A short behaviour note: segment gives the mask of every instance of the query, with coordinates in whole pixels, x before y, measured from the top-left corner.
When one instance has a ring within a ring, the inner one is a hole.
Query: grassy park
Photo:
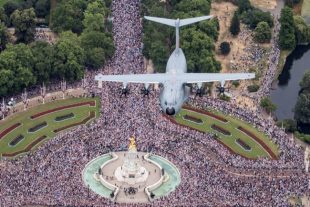
[[[235,118],[231,116],[227,116],[217,111],[208,111],[216,116],[210,116],[193,110],[187,109],[182,109],[177,115],[175,119],[177,123],[191,128],[202,132],[213,133],[218,141],[223,144],[231,151],[244,157],[251,159],[255,159],[261,157],[267,157],[271,158],[276,159],[278,152],[277,145],[272,142],[264,133],[260,132],[252,126],[245,122]],[[247,130],[248,134],[243,132]],[[224,120],[226,121],[219,120],[219,118]],[[240,130],[239,128],[243,129],[244,131]],[[256,139],[253,138],[254,135]]]
[[[48,140],[54,137],[57,133],[68,129],[78,125],[84,124],[93,119],[99,116],[99,98],[73,98],[64,100],[56,101],[31,108],[27,111],[15,114],[0,122],[0,154],[4,157],[14,157],[32,150],[36,147]]]

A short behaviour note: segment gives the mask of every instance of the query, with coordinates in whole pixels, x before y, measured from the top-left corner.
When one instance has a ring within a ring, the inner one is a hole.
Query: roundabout
[[[174,191],[181,181],[180,173],[176,166],[166,159],[160,156],[143,152],[137,152],[135,144],[134,138],[130,138],[130,143],[128,151],[111,152],[100,156],[90,161],[85,167],[82,173],[84,185],[97,194],[118,203],[146,203],[167,195],[173,191]]]

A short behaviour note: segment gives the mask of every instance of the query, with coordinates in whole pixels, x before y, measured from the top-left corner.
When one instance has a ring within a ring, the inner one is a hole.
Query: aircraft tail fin
[[[192,24],[198,22],[212,18],[214,16],[204,16],[192,18],[182,19],[173,19],[161,18],[155,17],[145,16],[145,19],[155,22],[167,25],[176,28],[176,47],[178,50],[179,46],[179,27]]]

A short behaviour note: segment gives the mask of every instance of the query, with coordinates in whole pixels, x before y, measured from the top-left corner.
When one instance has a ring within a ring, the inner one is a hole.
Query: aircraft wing
[[[162,83],[168,80],[169,80],[170,76],[168,76],[164,73],[160,73],[162,74],[138,74],[120,75],[104,75],[100,74],[95,76],[95,80],[100,82],[105,81],[114,82],[133,83]]]
[[[255,73],[186,73],[183,75],[179,76],[179,79],[185,83],[194,83],[213,82],[221,82],[234,80],[238,80],[251,79],[255,78]]]

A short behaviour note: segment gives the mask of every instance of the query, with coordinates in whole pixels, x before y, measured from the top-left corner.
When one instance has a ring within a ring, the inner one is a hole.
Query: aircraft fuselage
[[[181,108],[185,100],[188,98],[190,90],[185,84],[179,81],[178,81],[176,77],[180,74],[186,73],[187,72],[187,68],[186,59],[183,52],[181,48],[176,48],[170,56],[166,67],[166,74],[167,74],[171,75],[171,79],[163,83],[163,87],[160,94],[160,103],[164,113],[168,114],[169,115],[173,115],[177,113]]]

